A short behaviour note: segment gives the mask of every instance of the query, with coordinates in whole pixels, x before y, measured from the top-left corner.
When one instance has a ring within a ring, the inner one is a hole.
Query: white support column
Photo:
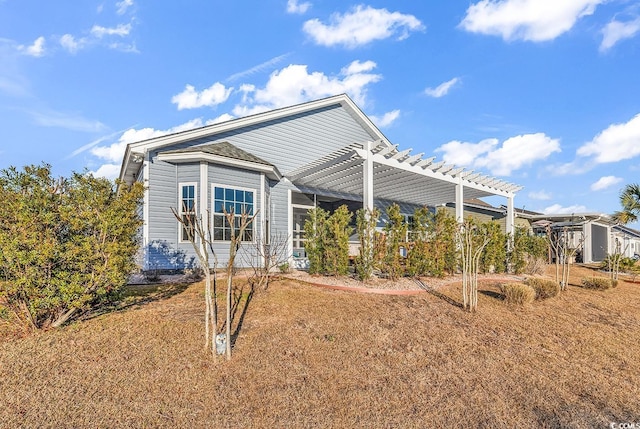
[[[373,156],[372,151],[374,142],[368,141],[363,144],[363,148],[365,152],[365,157],[363,165],[363,208],[366,210],[372,211],[374,207],[373,200]]]
[[[515,228],[514,204],[514,203],[514,195],[507,197],[507,202],[506,225],[506,234],[513,236]]]
[[[259,245],[264,249],[269,241],[269,239],[266,234],[266,223],[265,221],[267,212],[266,207],[265,184],[265,173],[261,171],[260,176],[260,196],[259,201],[260,199],[259,214],[259,221],[257,234],[254,233],[259,241]],[[265,251],[264,259],[260,261],[256,254],[255,258],[258,258],[258,262],[264,266],[266,266],[266,262],[267,256]]]
[[[200,201],[198,202],[199,208],[199,215],[202,222],[203,230],[204,228],[205,237],[209,237],[208,224],[209,226],[208,211],[208,197],[209,193],[208,174],[208,163],[205,161],[201,161],[200,164]],[[206,250],[205,248],[206,244],[202,241],[200,244],[202,251]]]
[[[459,224],[464,222],[464,194],[462,181],[460,178],[459,183],[455,185],[455,212],[456,220]]]
[[[145,151],[144,157],[143,172],[142,170],[144,190],[143,199],[143,270],[147,270],[150,269],[149,252],[150,237],[149,223],[150,215],[149,211],[150,205],[149,182],[150,174],[149,170],[150,168],[150,155],[149,151]]]

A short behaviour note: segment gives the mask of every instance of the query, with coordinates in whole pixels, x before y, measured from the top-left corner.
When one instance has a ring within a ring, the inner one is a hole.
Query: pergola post
[[[507,202],[506,225],[506,233],[511,236],[513,236],[515,228],[514,203],[514,196],[512,195],[507,198]]]
[[[363,147],[365,154],[363,165],[363,209],[367,210],[370,214],[373,210],[374,206],[373,201],[373,156],[372,152],[373,146],[373,142],[369,141],[364,142]]]
[[[462,180],[460,179],[458,183],[455,186],[455,216],[458,223],[464,223],[464,196]]]

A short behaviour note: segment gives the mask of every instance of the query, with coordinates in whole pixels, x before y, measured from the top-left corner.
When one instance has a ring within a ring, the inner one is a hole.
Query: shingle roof
[[[220,143],[215,143],[197,146],[164,152],[166,154],[191,153],[200,152],[223,157],[245,161],[261,164],[269,166],[273,166],[272,164],[258,157],[239,148],[228,142],[218,142]]]

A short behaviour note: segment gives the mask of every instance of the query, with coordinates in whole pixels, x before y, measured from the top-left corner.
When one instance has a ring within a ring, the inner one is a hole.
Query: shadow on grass
[[[420,287],[422,289],[433,296],[442,300],[453,306],[458,308],[463,309],[463,305],[459,302],[448,296],[434,289],[433,287],[429,286],[419,279],[414,279],[415,281]]]
[[[251,302],[255,294],[255,285],[248,283],[239,285],[235,284],[232,292],[231,307],[231,327],[233,328],[231,334],[231,346],[234,347],[238,338]],[[223,303],[222,309],[223,317],[219,332],[224,333],[226,330],[226,319],[224,315],[226,303]],[[238,315],[238,318],[234,329],[234,323]]]
[[[89,311],[79,318],[81,320],[89,320],[105,314],[116,312],[123,311],[132,307],[145,305],[157,301],[168,299],[185,291],[193,283],[185,282],[180,283],[166,283],[143,285],[126,285],[121,299],[110,304],[103,305]]]
[[[489,290],[479,290],[478,292],[486,296],[502,301],[504,300],[504,295],[498,292]]]

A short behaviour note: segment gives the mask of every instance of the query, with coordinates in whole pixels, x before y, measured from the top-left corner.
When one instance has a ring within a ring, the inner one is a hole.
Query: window
[[[179,197],[180,203],[180,215],[184,223],[181,223],[180,240],[181,242],[189,241],[189,232],[193,236],[194,230],[193,226],[196,220],[196,185],[192,183],[180,184],[180,193]],[[191,228],[187,227],[191,224]]]
[[[236,237],[239,233],[241,219],[243,212],[253,217],[254,209],[254,191],[214,186],[213,240],[218,241],[231,241],[231,228],[226,218],[224,213],[234,213],[234,228]],[[253,223],[246,228],[242,237],[242,241],[253,241]]]
[[[415,226],[414,216],[413,215],[405,214],[401,214],[404,218],[404,223],[407,227],[407,234],[405,240],[405,241],[409,242],[410,241],[415,241],[415,235],[413,231]]]

